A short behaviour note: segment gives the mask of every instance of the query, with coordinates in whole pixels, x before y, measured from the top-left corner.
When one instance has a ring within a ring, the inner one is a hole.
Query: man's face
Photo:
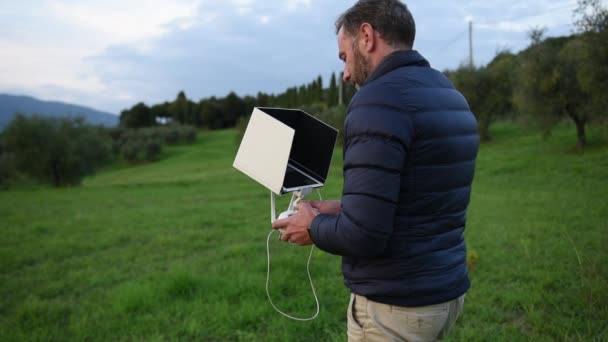
[[[344,66],[343,81],[353,83],[357,88],[364,83],[369,76],[371,72],[370,62],[362,53],[359,47],[359,41],[356,36],[355,39],[342,28],[341,28],[338,33],[339,58],[344,61]]]

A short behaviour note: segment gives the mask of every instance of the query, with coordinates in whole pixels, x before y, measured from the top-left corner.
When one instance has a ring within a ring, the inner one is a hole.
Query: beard
[[[370,63],[368,59],[366,59],[360,51],[358,47],[353,41],[353,47],[354,67],[351,78],[351,82],[354,84],[357,89],[365,82],[370,75],[371,71]]]

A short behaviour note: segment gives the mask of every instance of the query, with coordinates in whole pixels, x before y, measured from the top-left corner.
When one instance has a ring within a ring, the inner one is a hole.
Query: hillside
[[[114,126],[118,124],[119,117],[113,114],[96,110],[91,108],[67,103],[52,101],[42,101],[32,97],[4,94],[0,94],[0,130],[3,130],[12,120],[17,112],[28,115],[37,114],[44,116],[71,117],[82,116],[89,124],[108,126]]]
[[[321,306],[319,318],[307,323],[288,321],[273,310],[266,296],[266,239],[270,228],[268,191],[231,167],[237,148],[234,130],[202,132],[194,145],[167,148],[159,162],[133,165],[117,163],[86,179],[81,187],[58,189],[43,187],[0,191],[0,270],[0,341],[113,341],[117,340],[166,341],[345,341],[347,291],[342,282],[340,258],[315,250],[310,268]],[[608,129],[590,127],[590,147],[582,154],[572,153],[572,126],[560,126],[544,140],[540,132],[501,122],[492,126],[493,141],[480,147],[466,231],[472,286],[466,297],[464,311],[449,339],[455,341],[604,341],[608,339],[607,243],[608,191]],[[269,286],[274,301],[284,312],[303,317],[313,315],[315,307],[305,270],[309,249],[278,242],[275,234],[270,241],[272,272]],[[342,150],[336,149],[327,185],[320,191],[325,198],[338,198],[342,191]],[[279,197],[278,209],[287,207],[289,197]]]

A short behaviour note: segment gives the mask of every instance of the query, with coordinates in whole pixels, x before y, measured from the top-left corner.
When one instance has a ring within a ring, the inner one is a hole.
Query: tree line
[[[343,103],[348,103],[356,91],[353,86],[344,84],[340,86],[336,73],[332,73],[328,87],[324,87],[322,76],[319,76],[311,82],[288,88],[284,92],[277,94],[271,94],[260,92],[255,96],[248,96],[240,97],[234,92],[230,92],[227,96],[220,98],[214,96],[196,101],[188,98],[184,92],[180,91],[174,101],[149,106],[141,102],[128,109],[122,111],[120,117],[120,125],[129,128],[147,127],[161,125],[171,122],[194,126],[198,128],[214,130],[235,127],[240,118],[250,115],[254,107],[275,107],[300,108],[314,105],[323,109],[335,107],[339,104],[341,98]]]

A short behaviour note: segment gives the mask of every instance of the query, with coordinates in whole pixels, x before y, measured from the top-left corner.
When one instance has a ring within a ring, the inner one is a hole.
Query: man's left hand
[[[308,202],[302,201],[297,204],[297,212],[293,215],[287,218],[274,221],[271,226],[275,229],[279,229],[283,228],[285,229],[280,238],[282,240],[302,246],[314,244],[309,233],[309,228],[315,216],[319,214]]]

